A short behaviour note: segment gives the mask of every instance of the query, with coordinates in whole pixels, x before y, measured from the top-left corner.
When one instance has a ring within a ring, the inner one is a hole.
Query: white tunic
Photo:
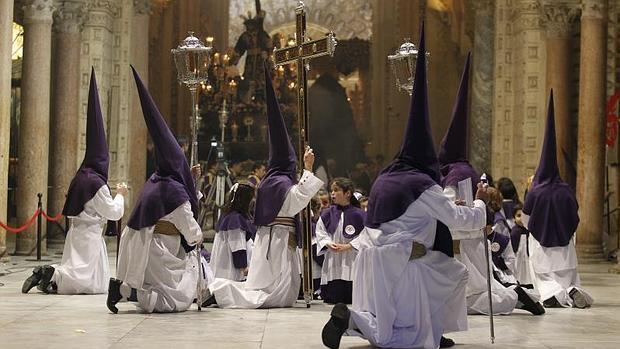
[[[108,185],[103,185],[89,201],[85,203],[83,211],[76,216],[71,216],[71,226],[66,237],[61,263],[55,269],[52,279],[58,286],[57,294],[94,294],[107,293],[110,275],[108,257],[103,232],[107,220],[118,220],[123,216],[124,208],[124,197],[117,194],[113,200]]]
[[[529,244],[530,248],[530,260],[534,276],[534,284],[541,294],[541,299],[546,300],[554,296],[561,305],[568,307],[572,306],[573,302],[569,296],[569,292],[576,288],[583,293],[589,305],[593,304],[593,299],[584,289],[580,287],[580,280],[577,268],[577,259],[573,237],[567,246],[551,247],[543,247],[538,241],[532,234]],[[523,213],[522,221],[526,228],[529,221],[529,216]]]
[[[288,244],[289,233],[294,233],[295,228],[282,225],[258,227],[246,282],[237,282],[220,278],[216,278],[209,286],[209,290],[215,295],[219,308],[266,308],[291,307],[297,298],[301,281],[300,276],[300,262],[295,248],[290,248]],[[291,187],[277,217],[293,217],[309,204],[311,199],[324,183],[309,171],[305,170],[298,183]]]
[[[316,227],[317,251],[317,255],[325,255],[324,261],[321,270],[321,285],[325,285],[331,281],[336,280],[353,281],[353,264],[357,254],[357,250],[353,249],[343,252],[335,252],[328,249],[327,244],[337,243],[340,244],[352,243],[357,237],[352,239],[348,238],[343,235],[343,229],[344,213],[341,213],[337,227],[333,235],[329,234],[321,218],[319,218]]]
[[[521,235],[517,252],[515,252],[514,269],[514,275],[517,280],[522,284],[533,284],[534,282],[533,273],[530,260],[530,256],[528,255],[528,251],[531,247],[531,243],[530,241],[534,238],[530,235],[528,238],[526,235]]]
[[[454,256],[466,266],[469,274],[466,291],[467,310],[468,314],[490,314],[487,280],[487,267],[493,266],[491,255],[490,247],[488,247],[488,260],[486,257],[485,250],[484,235],[483,230],[465,231],[458,229],[451,230],[451,234],[454,240],[459,240],[459,247],[460,253]],[[496,280],[491,274],[491,296],[493,304],[493,314],[500,315],[498,314],[506,315],[511,313],[514,309],[517,303],[518,295],[512,290],[505,287]],[[455,197],[455,192],[453,187],[446,187],[443,192],[451,199]]]
[[[248,249],[250,241],[246,241],[246,232],[241,229],[232,229],[234,230],[220,231],[215,234],[211,257],[210,266],[216,278],[221,278],[236,281],[244,281],[246,278],[241,269],[235,268],[233,261],[233,252],[245,250],[247,255],[248,263],[249,265],[250,255]]]
[[[467,328],[465,293],[467,278],[467,269],[462,263],[440,252],[431,250],[434,242],[437,220],[441,221],[449,227],[470,230],[482,229],[486,222],[485,204],[479,200],[474,201],[474,208],[457,206],[445,196],[439,186],[435,185],[420,195],[400,217],[380,225],[379,229],[365,229],[353,245],[360,250],[354,265],[353,300],[351,315],[351,328],[346,334],[353,335],[361,334],[375,346],[403,348],[438,348],[441,336],[446,332],[463,330]],[[417,259],[409,260],[413,240],[427,247],[426,255]]]
[[[124,230],[121,239],[119,254],[117,277],[133,288],[137,289],[138,306],[147,313],[156,312],[177,312],[187,310],[196,296],[198,273],[196,250],[186,253],[180,243],[181,239],[179,235],[172,235],[154,234],[154,226],[146,227],[137,231],[127,226]],[[178,207],[174,211],[159,219],[172,223],[184,237],[190,246],[196,245],[202,238],[201,228],[193,217],[191,205],[188,201]]]

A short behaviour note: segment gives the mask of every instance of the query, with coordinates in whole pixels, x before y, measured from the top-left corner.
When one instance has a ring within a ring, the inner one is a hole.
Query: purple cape
[[[219,232],[241,229],[242,231],[246,232],[246,240],[254,237],[256,233],[256,226],[250,222],[250,220],[239,212],[232,209],[231,211],[221,216],[217,223],[216,227],[216,231]]]
[[[86,203],[91,200],[101,187],[107,185],[109,162],[109,156],[105,133],[105,128],[101,111],[95,73],[94,68],[91,68],[91,74],[87,112],[86,147],[86,152],[82,163],[71,182],[68,190],[67,197],[62,212],[64,216],[77,216],[82,212]]]
[[[158,220],[167,215],[186,202],[190,202],[194,216],[197,217],[198,201],[195,186],[187,160],[183,151],[168,127],[149,93],[134,68],[132,67],[145,120],[150,136],[154,140],[156,164],[156,170],[146,182],[130,217],[127,225],[136,231],[143,228],[153,226]],[[182,237],[182,243],[187,251],[189,247]]]
[[[557,164],[555,127],[554,118],[553,91],[551,90],[549,101],[548,114],[545,136],[540,162],[530,190],[527,194],[522,212],[530,216],[528,228],[531,233],[542,246],[547,247],[567,246],[579,225],[578,205],[575,195],[569,185],[561,180]]]
[[[334,234],[338,226],[342,212],[344,213],[343,232],[343,236],[349,239],[352,239],[360,234],[364,227],[365,212],[361,209],[352,205],[342,206],[336,205],[332,205],[321,213],[321,219],[325,226],[328,233],[332,235]],[[346,231],[346,227],[350,225],[355,229],[351,234]]]
[[[511,230],[511,242],[513,249],[515,253],[519,251],[520,240],[522,235],[526,235],[526,240],[529,235],[529,231],[524,227],[517,225],[515,225]],[[528,251],[528,255],[529,257],[529,253]]]

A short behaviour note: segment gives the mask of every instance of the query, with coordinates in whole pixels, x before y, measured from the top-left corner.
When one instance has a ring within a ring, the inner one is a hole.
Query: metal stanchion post
[[[37,193],[38,201],[38,206],[37,204],[39,215],[38,213],[37,220],[37,261],[41,261],[41,237],[42,239],[41,232],[41,221],[42,199],[42,193]]]

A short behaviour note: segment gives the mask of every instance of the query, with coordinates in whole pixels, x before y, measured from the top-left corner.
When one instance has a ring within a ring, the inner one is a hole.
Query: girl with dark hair
[[[228,201],[216,226],[216,232],[213,245],[211,261],[210,265],[216,278],[222,278],[237,281],[241,281],[245,280],[248,270],[248,263],[250,259],[251,252],[252,240],[256,232],[256,228],[250,220],[249,207],[255,193],[254,187],[248,183],[238,183],[233,186],[228,196]]]
[[[521,204],[517,190],[512,180],[506,177],[501,177],[497,182],[497,188],[501,193],[503,198],[502,205],[502,209],[508,223],[511,229],[515,226],[514,220],[515,221],[513,213],[515,205]]]
[[[365,212],[361,208],[355,195],[353,183],[350,179],[341,177],[333,179],[331,187],[332,206],[328,209],[323,210],[316,226],[316,234],[318,254],[325,256],[322,268],[321,279],[321,296],[326,303],[352,303],[352,275],[353,263],[358,251],[352,248],[351,242],[356,239],[364,227]]]

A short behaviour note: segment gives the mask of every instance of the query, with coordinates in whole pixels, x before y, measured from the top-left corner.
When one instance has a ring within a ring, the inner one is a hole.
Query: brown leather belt
[[[419,243],[413,240],[412,244],[412,248],[411,253],[409,258],[410,262],[412,260],[418,259],[426,255],[426,247],[422,244]]]
[[[154,232],[155,234],[170,235],[180,235],[180,232],[173,223],[169,222],[170,221],[159,220],[155,225]]]
[[[268,226],[273,227],[271,226],[277,225],[281,225],[295,228],[295,219],[291,217],[276,217],[272,223],[268,224]]]

